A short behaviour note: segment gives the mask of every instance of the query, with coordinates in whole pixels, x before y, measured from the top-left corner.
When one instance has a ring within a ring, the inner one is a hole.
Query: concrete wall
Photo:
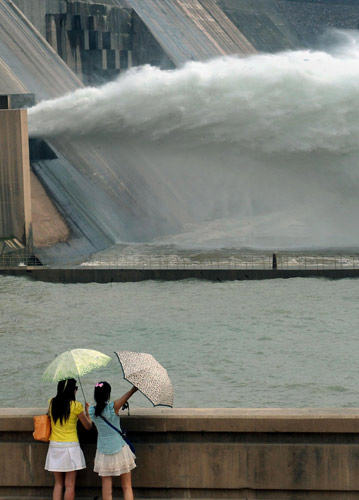
[[[87,84],[97,84],[112,79],[119,74],[120,69],[126,69],[132,65],[131,48],[132,10],[99,4],[92,4],[88,2],[75,2],[64,0],[15,0],[15,4],[19,7],[71,69]]]
[[[70,232],[63,218],[54,205],[52,201],[47,194],[43,186],[33,172],[31,172],[31,188],[32,210],[33,232],[33,243],[35,248],[37,249],[45,247],[46,248],[59,243],[68,241],[70,236]]]
[[[0,261],[0,274],[19,276],[25,276],[38,281],[57,283],[92,283],[134,282],[148,280],[154,280],[173,281],[187,279],[198,279],[214,281],[254,280],[273,279],[280,279],[318,277],[332,279],[359,278],[359,269],[342,268],[338,269],[216,269],[148,269],[85,268],[81,267],[69,268],[23,267],[15,267],[24,260],[20,255],[12,258]]]
[[[142,21],[135,14],[131,8],[125,8],[122,2],[116,1],[117,5],[106,5],[107,2],[100,2],[57,0],[14,0],[14,2],[67,64],[85,84],[100,84],[113,79],[123,70],[127,69],[134,65],[149,63],[164,67],[173,67],[171,62]],[[136,47],[133,54],[133,47],[134,43]]]
[[[133,481],[136,499],[144,498],[241,499],[280,499],[350,500],[359,499],[359,409],[330,410],[326,409],[161,409],[132,409],[130,417],[121,417],[136,447],[137,467],[133,473]],[[0,414],[0,498],[51,498],[52,475],[43,469],[48,444],[33,441],[31,433],[33,429],[32,416],[45,411],[37,409],[1,409]],[[82,431],[80,437],[88,468],[78,473],[77,498],[93,497],[99,494],[99,479],[92,471],[95,448],[96,433]],[[120,481],[114,480],[117,488]]]
[[[93,5],[88,3],[74,2],[66,2],[66,13],[46,13],[46,39],[74,72],[87,84],[95,83],[96,84],[114,79],[121,71],[132,67],[132,11],[129,9],[109,7],[104,5]]]
[[[224,12],[253,45],[257,51],[268,53],[286,50],[292,50],[303,44],[296,32],[288,17],[284,16],[283,13],[274,0],[218,0],[218,4]]]
[[[1,109],[0,112],[0,240],[15,238],[26,247],[31,253],[32,239],[31,201],[30,182],[29,149],[28,145],[27,110]]]
[[[202,61],[225,55],[246,55],[256,53],[255,49],[249,41],[227,17],[214,0],[145,0],[127,0],[128,4],[132,7],[141,21],[145,24],[176,67],[180,67],[189,60]],[[142,39],[137,39],[134,45],[143,44]]]

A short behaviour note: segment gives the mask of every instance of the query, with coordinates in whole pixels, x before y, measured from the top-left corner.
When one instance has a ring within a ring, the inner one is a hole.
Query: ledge
[[[336,269],[144,269],[90,268],[64,268],[30,267],[22,267],[0,267],[0,274],[19,276],[24,276],[36,280],[54,283],[93,283],[134,282],[148,280],[174,281],[188,279],[200,279],[214,281],[253,280],[278,279],[318,277],[332,279],[359,278],[359,269],[344,268]]]
[[[249,433],[262,432],[331,433],[359,433],[359,408],[332,409],[328,408],[301,409],[291,408],[230,408],[220,409],[202,408],[198,409],[184,408],[180,409],[158,408],[132,408],[130,417],[124,414],[120,417],[128,431],[155,432],[238,432]],[[46,408],[0,408],[0,431],[17,432],[27,432],[33,430],[33,416],[45,413]]]

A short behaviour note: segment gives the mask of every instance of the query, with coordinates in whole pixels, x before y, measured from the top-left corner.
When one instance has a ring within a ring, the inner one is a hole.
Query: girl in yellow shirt
[[[53,500],[62,500],[64,487],[65,487],[65,493],[64,500],[74,500],[75,496],[75,491],[76,471],[86,467],[84,456],[79,444],[77,432],[77,420],[79,419],[83,426],[88,430],[92,427],[92,423],[88,416],[88,409],[89,405],[87,402],[85,410],[81,403],[76,401],[76,392],[78,388],[75,379],[68,379],[59,382],[57,388],[57,395],[51,399],[49,407],[49,413],[51,420],[51,431],[49,447],[46,459],[45,469],[54,473],[55,481],[53,492]]]

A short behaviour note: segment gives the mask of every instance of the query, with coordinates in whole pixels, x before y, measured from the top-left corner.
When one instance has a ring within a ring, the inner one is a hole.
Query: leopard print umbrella
[[[123,371],[124,378],[136,387],[149,399],[154,406],[166,406],[173,407],[174,397],[172,385],[166,370],[151,354],[125,351],[114,352],[117,355]]]

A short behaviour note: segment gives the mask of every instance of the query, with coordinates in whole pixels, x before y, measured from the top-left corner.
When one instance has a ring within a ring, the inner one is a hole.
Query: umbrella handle
[[[78,376],[78,379],[81,389],[83,396],[85,404],[86,402],[86,400],[82,385],[81,383],[80,376]]]
[[[130,416],[130,407],[129,402],[127,402],[122,406],[122,410],[128,409],[128,416]]]

